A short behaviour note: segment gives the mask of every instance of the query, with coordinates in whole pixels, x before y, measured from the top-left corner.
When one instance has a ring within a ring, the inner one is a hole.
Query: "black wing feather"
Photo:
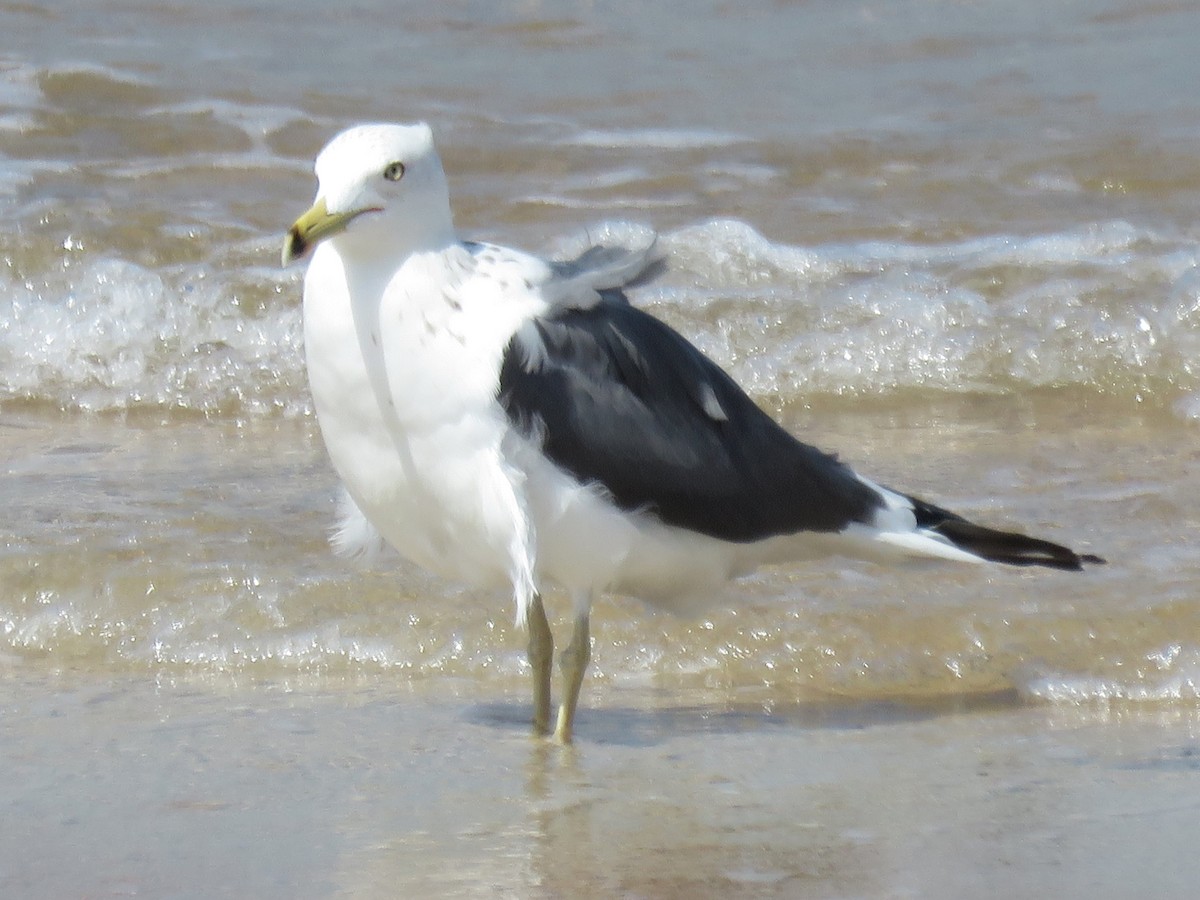
[[[563,309],[533,321],[541,347],[528,347],[529,334],[514,337],[503,357],[498,396],[512,423],[540,439],[548,457],[583,483],[601,483],[621,509],[651,512],[665,523],[729,541],[746,542],[801,531],[839,531],[852,522],[867,522],[881,503],[880,495],[833,456],[798,441],[763,411],[724,372],[670,327],[626,302],[621,291],[603,291],[601,301],[588,309]]]
[[[1072,571],[1081,570],[1085,564],[1105,564],[1104,558],[1091,554],[1080,554],[1067,547],[1049,541],[1012,532],[1001,531],[976,524],[959,515],[918,498],[906,497],[913,505],[917,526],[939,534],[951,541],[954,545],[990,561],[1017,566],[1040,566]]]

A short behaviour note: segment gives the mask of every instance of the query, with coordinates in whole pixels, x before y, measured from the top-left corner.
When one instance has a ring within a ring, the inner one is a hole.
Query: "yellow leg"
[[[560,663],[564,680],[564,693],[558,716],[554,737],[560,743],[570,743],[572,739],[574,719],[583,678],[590,659],[589,615],[585,612],[577,616],[571,642],[561,656]]]
[[[533,721],[534,733],[538,735],[548,734],[551,702],[551,675],[553,655],[553,640],[540,595],[535,595],[529,610],[527,626],[529,631],[527,655],[533,671],[534,684],[533,695],[534,710]]]

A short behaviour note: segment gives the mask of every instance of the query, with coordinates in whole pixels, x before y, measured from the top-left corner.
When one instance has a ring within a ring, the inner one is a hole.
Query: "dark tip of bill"
[[[303,259],[311,249],[308,242],[302,237],[297,229],[291,228],[285,238],[282,254],[282,265],[285,267],[292,262]]]

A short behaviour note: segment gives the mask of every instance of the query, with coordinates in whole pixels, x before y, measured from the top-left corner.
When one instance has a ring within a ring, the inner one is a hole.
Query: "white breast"
[[[520,490],[523,475],[504,460],[501,447],[509,428],[495,397],[499,361],[516,322],[530,314],[515,303],[496,303],[485,282],[470,283],[469,259],[456,256],[461,250],[411,256],[398,272],[366,272],[349,285],[336,249],[330,243],[319,247],[309,267],[305,287],[305,342],[311,387],[319,423],[335,468],[361,512],[401,554],[437,574],[480,587],[513,586],[522,613],[533,591],[533,547]],[[452,289],[443,288],[447,266],[460,268]]]

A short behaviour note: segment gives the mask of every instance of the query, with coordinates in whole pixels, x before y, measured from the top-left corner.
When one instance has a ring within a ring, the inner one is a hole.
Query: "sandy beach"
[[[720,697],[611,689],[589,690],[580,745],[561,749],[526,734],[526,698],[465,685],[399,684],[378,676],[340,685],[311,679],[251,683],[226,679],[48,676],[8,662],[3,683],[5,790],[0,887],[10,897],[356,897],[683,898],[687,897],[958,898],[1130,897],[1130,884],[1157,897],[1189,897],[1200,871],[1193,844],[1200,748],[1196,715],[1153,709],[1118,714],[1021,706],[996,698],[946,709],[899,705],[829,708],[747,699],[734,707]]]

